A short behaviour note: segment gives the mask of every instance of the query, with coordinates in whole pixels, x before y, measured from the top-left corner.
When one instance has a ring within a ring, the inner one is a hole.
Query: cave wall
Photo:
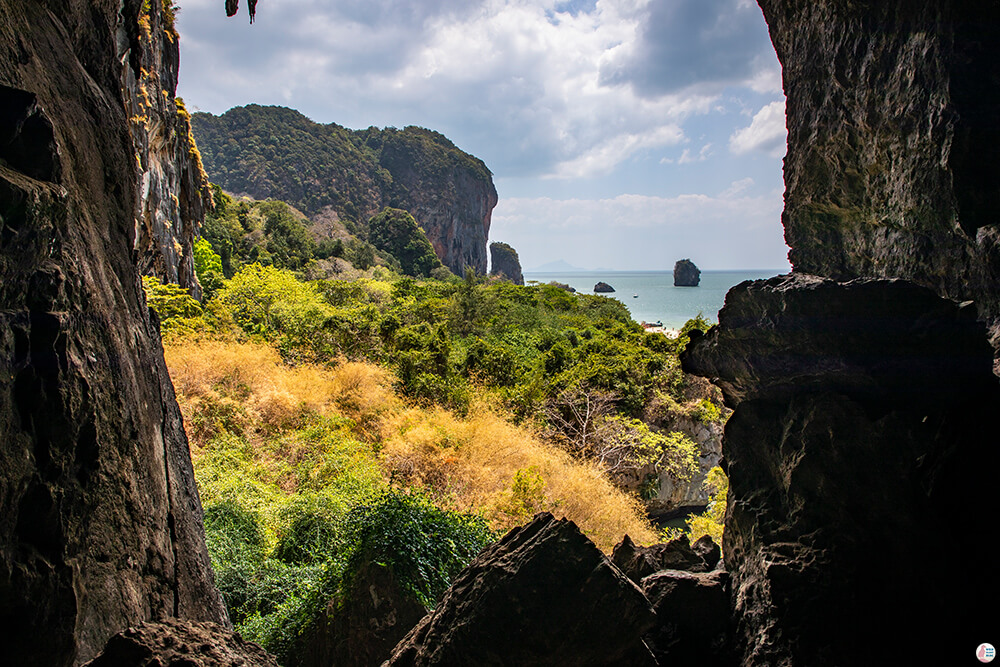
[[[21,665],[74,665],[93,657],[111,635],[141,620],[175,617],[227,623],[225,611],[212,580],[188,447],[163,358],[156,324],[146,307],[133,257],[140,188],[136,146],[131,135],[122,88],[123,69],[133,65],[141,0],[0,0],[0,444],[0,627],[4,627],[4,662]]]
[[[894,0],[886,2],[759,0],[782,68],[787,105],[788,150],[784,165],[786,190],[783,222],[793,270],[844,280],[863,276],[909,279],[954,300],[975,300],[985,321],[996,321],[1000,314],[1000,166],[995,148],[1000,142],[1000,67],[1000,3],[975,0]]]

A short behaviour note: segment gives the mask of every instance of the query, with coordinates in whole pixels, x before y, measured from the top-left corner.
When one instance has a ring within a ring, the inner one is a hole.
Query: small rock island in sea
[[[676,262],[673,273],[674,277],[674,286],[698,286],[700,282],[700,271],[694,263],[689,259],[683,259]]]
[[[612,293],[616,291],[610,284],[603,282],[598,282],[594,287],[593,291],[596,293]]]

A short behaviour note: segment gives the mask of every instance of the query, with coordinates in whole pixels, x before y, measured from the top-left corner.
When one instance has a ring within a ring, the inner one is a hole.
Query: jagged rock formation
[[[700,283],[700,271],[694,263],[689,259],[683,259],[676,262],[673,270],[674,286],[698,286]]]
[[[614,293],[615,289],[609,284],[605,282],[601,281],[596,283],[593,289],[594,293]]]
[[[513,247],[506,243],[500,242],[492,242],[490,246],[491,260],[490,265],[491,267],[490,274],[494,276],[498,276],[518,285],[524,285],[524,280],[522,270],[517,252]]]
[[[1000,315],[1000,173],[1000,162],[983,156],[1000,142],[1000,69],[1000,5],[994,2],[924,0],[865,3],[821,2],[795,3],[784,0],[760,0],[781,65],[787,99],[788,152],[784,164],[786,190],[783,220],[793,270],[845,280],[861,276],[906,278],[956,300],[974,299],[983,318],[992,321]]]
[[[194,273],[193,246],[198,227],[211,203],[208,181],[191,133],[190,118],[181,101],[175,98],[179,63],[179,39],[173,24],[173,11],[169,2],[154,10],[152,2],[142,5],[138,22],[125,28],[133,44],[128,54],[129,66],[122,68],[121,85],[126,104],[129,127],[135,149],[135,165],[139,172],[139,202],[134,241],[140,273],[185,287],[197,298],[201,298],[201,288]]]
[[[321,125],[288,108],[252,105],[232,109],[220,117],[198,112],[191,120],[210,178],[228,191],[261,199],[270,197],[288,202],[312,217],[343,220],[363,236],[366,221],[387,206],[408,210],[427,234],[440,260],[459,276],[468,265],[481,274],[487,273],[486,241],[497,197],[491,174],[482,161],[462,151],[441,134],[421,128],[349,130],[335,124]]]
[[[611,560],[623,573],[639,585],[645,577],[666,570],[681,570],[691,572],[707,572],[716,568],[720,561],[721,552],[710,536],[704,535],[691,546],[686,535],[678,539],[646,547],[636,546],[627,534],[613,551]]]
[[[182,621],[170,619],[157,623],[146,623],[126,629],[109,640],[103,652],[83,667],[149,667],[153,665],[164,667],[279,667],[277,661],[256,644],[244,640],[237,634],[215,623]]]
[[[132,255],[139,188],[136,159],[122,92],[123,67],[136,68],[141,1],[95,0],[85,3],[0,0],[0,334],[0,566],[0,616],[5,630],[4,661],[14,665],[77,665],[95,656],[110,636],[140,621],[173,616],[226,623],[226,614],[212,581],[188,447],[160,347],[158,331],[145,306]],[[162,3],[151,3],[153,15],[162,11]]]
[[[995,503],[989,490],[1000,452],[984,443],[982,419],[1000,410],[1000,387],[991,371],[993,353],[972,306],[955,304],[909,282],[861,279],[845,283],[799,274],[739,285],[729,292],[717,326],[682,356],[684,370],[713,378],[722,388],[728,405],[736,409],[727,425],[723,450],[731,484],[724,542],[726,568],[730,572],[744,664],[878,664],[894,660],[944,664],[958,645],[975,647],[990,621],[973,616],[978,591],[995,589],[997,573],[969,567],[965,554],[996,548],[997,538],[957,527],[988,525]],[[941,539],[941,526],[954,526],[947,539]]]
[[[386,665],[563,665],[590,666],[620,664],[639,665],[656,664],[640,637],[656,625],[652,612],[640,589],[626,577],[570,522],[543,512],[527,525],[511,531],[500,541],[488,548],[456,579],[437,606],[397,646]]]

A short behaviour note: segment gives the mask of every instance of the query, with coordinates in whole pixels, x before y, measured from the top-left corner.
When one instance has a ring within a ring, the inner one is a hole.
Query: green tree
[[[210,243],[205,238],[199,238],[195,240],[193,248],[195,271],[203,290],[205,301],[210,300],[223,285],[224,273],[221,257],[213,249]]]
[[[369,220],[369,242],[377,249],[393,256],[400,264],[403,274],[418,277],[428,277],[432,271],[442,265],[425,233],[419,226],[411,214],[401,209],[387,207]]]

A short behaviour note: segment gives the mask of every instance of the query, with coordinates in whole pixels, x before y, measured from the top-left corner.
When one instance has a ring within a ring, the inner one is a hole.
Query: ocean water
[[[602,280],[616,289],[614,293],[603,295],[619,300],[627,306],[633,319],[638,322],[662,322],[663,327],[680,328],[689,319],[701,314],[711,322],[717,322],[717,312],[723,305],[726,292],[732,287],[746,280],[762,279],[789,272],[787,268],[770,271],[702,271],[699,287],[673,287],[673,271],[647,271],[625,272],[619,271],[550,273],[524,272],[525,281],[534,280],[544,283],[555,281],[568,284],[581,293],[593,294],[594,285]]]

